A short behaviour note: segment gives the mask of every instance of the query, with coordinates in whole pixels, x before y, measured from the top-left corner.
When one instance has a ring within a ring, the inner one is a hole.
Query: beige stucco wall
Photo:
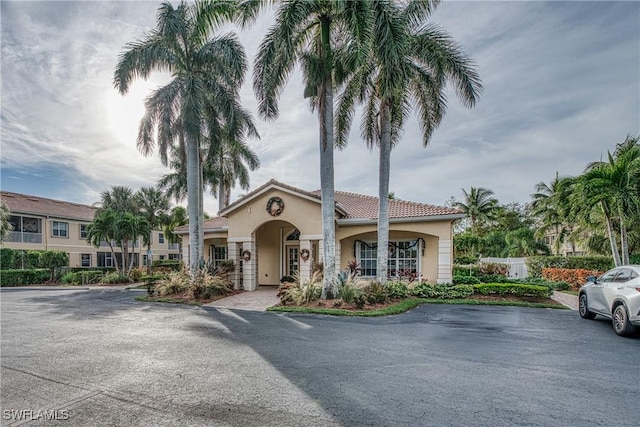
[[[390,223],[390,240],[408,240],[420,237],[425,240],[425,250],[421,260],[421,273],[426,280],[436,282],[438,275],[438,250],[439,240],[452,240],[452,234],[451,221],[414,222],[408,223]],[[341,242],[342,252],[340,263],[342,268],[346,268],[347,263],[354,258],[354,246],[355,240],[372,241],[377,241],[377,224],[365,224],[364,225],[340,226],[336,231],[337,240]]]
[[[260,226],[255,232],[258,254],[258,280],[260,285],[278,285],[280,282],[281,274],[280,270],[281,264],[281,235],[284,239],[290,233],[295,230],[296,227],[286,221],[274,220],[266,223]]]
[[[277,189],[274,189],[252,200],[232,211],[228,216],[229,238],[244,238],[251,237],[252,233],[261,225],[274,220],[286,221],[294,225],[304,235],[316,235],[322,233],[321,208],[319,201],[308,200]],[[271,216],[266,210],[267,203],[271,197],[280,197],[285,205],[284,209],[280,215],[276,217]]]

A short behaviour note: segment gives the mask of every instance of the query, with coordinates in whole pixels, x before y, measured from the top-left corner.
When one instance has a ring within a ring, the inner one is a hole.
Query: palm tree
[[[323,264],[324,280],[322,297],[326,298],[332,289],[335,272],[335,218],[333,154],[334,144],[333,90],[335,66],[332,43],[338,40],[360,41],[365,37],[368,2],[363,0],[351,1],[317,0],[287,0],[277,3],[275,23],[271,26],[261,44],[255,60],[253,83],[259,106],[259,115],[265,119],[275,119],[279,116],[278,98],[297,63],[301,64],[305,85],[304,97],[310,98],[312,111],[317,111],[319,119],[320,175],[323,231]],[[263,5],[267,3],[248,0],[241,4],[244,22],[252,20]]]
[[[151,250],[151,235],[153,231],[158,229],[168,222],[169,199],[158,189],[151,187],[143,187],[137,192],[135,196],[137,203],[139,214],[146,222],[146,232],[143,236],[144,244],[147,244],[147,253],[150,254]],[[150,257],[147,258],[147,273],[151,274],[152,261]]]
[[[244,50],[234,33],[209,38],[209,31],[218,27],[233,16],[235,6],[234,2],[211,2],[191,4],[181,1],[176,8],[169,2],[162,3],[158,11],[156,28],[145,34],[141,40],[127,44],[126,49],[119,57],[114,76],[114,85],[121,94],[126,94],[132,81],[137,78],[147,78],[152,71],[168,71],[172,78],[169,83],[153,92],[146,100],[146,113],[141,122],[138,138],[138,148],[145,155],[150,155],[157,145],[163,164],[167,165],[170,146],[177,140],[184,143],[189,219],[190,261],[190,271],[193,276],[203,259],[203,235],[201,155],[201,144],[208,139],[202,134],[207,128],[207,119],[211,120],[211,110],[215,111],[221,120],[243,112],[239,106],[239,89],[242,84],[247,66]]]
[[[637,223],[640,218],[640,148],[637,137],[628,136],[624,142],[618,145],[614,154],[608,152],[608,162],[595,162],[588,165],[585,173],[579,177],[579,184],[577,194],[583,206],[599,206],[603,214],[610,243],[611,252],[616,266],[629,263],[629,250],[627,229],[630,223]],[[617,235],[620,239],[620,248],[617,243]]]
[[[482,187],[471,187],[468,193],[465,189],[461,189],[464,196],[464,201],[460,202],[455,202],[453,206],[463,211],[469,218],[471,222],[471,230],[474,235],[478,236],[478,228],[480,224],[488,221],[493,218],[493,214],[498,207],[497,199],[493,198],[493,191]]]
[[[168,221],[165,225],[163,229],[164,234],[168,241],[173,244],[181,242],[181,238],[177,235],[173,233],[176,227],[184,225],[188,223],[188,215],[187,211],[184,207],[180,206],[176,206],[170,212]]]
[[[13,230],[13,226],[10,221],[11,216],[11,212],[3,200],[0,200],[0,243],[4,242],[5,238],[9,236]]]
[[[561,177],[556,173],[555,178],[548,184],[540,181],[535,188],[536,192],[530,196],[534,199],[531,203],[532,212],[539,220],[538,228],[536,232],[536,237],[542,237],[547,235],[549,231],[553,231],[554,237],[554,250],[555,254],[560,254],[562,245],[567,238],[573,231],[573,227],[571,217],[571,205],[569,199],[575,183],[575,178],[571,177]]]
[[[387,279],[387,271],[389,224],[389,198],[390,154],[393,146],[400,141],[404,124],[415,102],[419,122],[422,130],[423,143],[426,147],[432,134],[442,120],[446,109],[446,98],[444,94],[447,82],[453,82],[464,105],[468,107],[474,106],[482,89],[479,77],[472,62],[448,34],[434,25],[427,25],[423,22],[440,1],[410,1],[401,3],[381,0],[371,2],[367,34],[371,35],[367,57],[350,54],[348,47],[346,63],[338,109],[337,130],[339,146],[344,144],[350,128],[356,100],[364,105],[361,133],[370,149],[376,146],[380,149],[377,272],[377,279],[384,284]]]
[[[93,221],[87,226],[87,234],[86,241],[97,248],[101,247],[101,242],[106,241],[109,245],[116,270],[119,270],[118,261],[115,252],[113,244],[116,234],[116,220],[117,216],[116,212],[110,209],[101,209],[95,213]]]

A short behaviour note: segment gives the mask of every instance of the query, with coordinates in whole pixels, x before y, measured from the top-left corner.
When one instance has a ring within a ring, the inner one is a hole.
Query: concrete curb
[[[560,303],[573,310],[578,310],[578,297],[574,295],[558,291],[554,291],[554,292],[550,298]]]

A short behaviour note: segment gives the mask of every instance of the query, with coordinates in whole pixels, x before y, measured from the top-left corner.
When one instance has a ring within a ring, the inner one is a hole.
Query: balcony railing
[[[180,249],[180,245],[177,243],[174,244],[170,243],[168,245],[168,250],[178,250]]]
[[[10,234],[7,240],[8,242],[29,243],[33,243],[40,244],[43,242],[42,233],[24,232],[18,231],[14,231],[10,233]]]

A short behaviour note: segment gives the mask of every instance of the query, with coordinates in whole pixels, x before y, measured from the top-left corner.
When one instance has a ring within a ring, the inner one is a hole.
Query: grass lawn
[[[268,308],[267,311],[274,312],[287,312],[344,316],[374,317],[390,315],[402,313],[414,308],[419,305],[424,303],[435,304],[455,304],[478,305],[490,305],[511,306],[562,309],[568,308],[557,303],[536,303],[523,301],[503,300],[457,299],[437,299],[415,298],[409,298],[382,308],[373,310],[349,310],[338,308],[299,306],[276,306]]]

